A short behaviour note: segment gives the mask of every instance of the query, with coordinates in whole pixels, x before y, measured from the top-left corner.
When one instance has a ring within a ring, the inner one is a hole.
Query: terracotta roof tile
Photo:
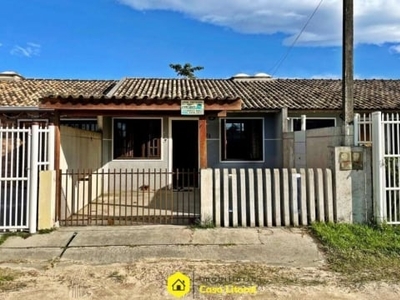
[[[117,82],[112,80],[69,80],[47,79],[25,79],[18,81],[0,81],[0,106],[7,107],[37,107],[39,103],[39,99],[50,94],[54,95],[83,96],[102,96]]]
[[[27,79],[13,82],[9,81],[0,82],[0,106],[37,106],[40,98],[48,95],[79,98],[106,98],[110,96],[114,98],[135,99],[217,99],[232,100],[241,99],[243,110],[263,110],[280,109],[284,107],[294,110],[337,110],[341,108],[341,80],[311,79],[276,79],[262,80],[198,79],[193,80],[178,79],[128,78],[119,82],[111,80],[69,80]],[[400,109],[400,80],[354,80],[354,106],[356,110],[393,110]],[[112,95],[108,92],[113,88]]]
[[[322,109],[337,110],[341,108],[342,96],[341,80],[307,79],[236,80],[226,79],[198,79],[194,80],[180,79],[156,79],[128,78],[122,82],[113,95],[117,97],[142,98],[202,99],[212,98],[217,99],[235,99],[239,98],[243,101],[242,108],[251,110],[280,109],[284,107],[295,110],[318,110]],[[400,109],[400,80],[354,80],[354,105],[357,110]]]
[[[114,93],[113,96],[117,97],[140,98],[140,99],[147,98],[180,99],[237,99],[239,96],[239,91],[235,89],[230,80],[216,79],[198,79],[194,80],[186,79],[153,79],[127,78],[122,83]]]

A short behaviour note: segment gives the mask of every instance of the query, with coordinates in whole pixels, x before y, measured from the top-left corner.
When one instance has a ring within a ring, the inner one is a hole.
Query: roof
[[[224,99],[242,99],[242,109],[254,110],[279,109],[286,107],[293,110],[324,110],[328,109],[335,110],[341,109],[342,103],[342,91],[341,80],[311,79],[260,79],[245,80],[219,79],[157,79],[129,78],[122,81],[116,88],[112,96],[133,98],[154,97],[158,98],[203,99],[211,98]],[[354,80],[354,107],[358,110],[391,109],[400,109],[400,80]]]
[[[44,79],[26,79],[18,81],[0,81],[0,106],[22,107],[27,106],[38,106],[40,99],[47,96],[66,98],[80,98],[84,101],[89,98],[113,99],[122,99],[126,102],[137,99],[170,100],[190,99],[242,100],[242,110],[272,110],[286,107],[292,110],[341,110],[342,93],[341,80],[311,79],[276,79],[260,80],[256,79],[248,80],[216,79],[168,79],[146,78],[127,78],[120,81],[110,80],[66,80]],[[354,80],[354,106],[356,110],[393,110],[400,109],[400,80]]]
[[[312,79],[277,79],[266,81],[249,81],[237,82],[241,85],[243,93],[243,109],[276,109],[284,107],[294,110],[339,110],[342,106],[342,80]],[[354,108],[357,110],[400,109],[400,80],[354,80]]]
[[[23,79],[25,80],[11,81],[0,81],[0,106],[7,107],[37,107],[41,98],[53,93],[77,96],[81,95],[92,96],[101,96],[108,92],[116,83],[118,81],[112,80],[70,80],[48,79]]]
[[[182,99],[187,100],[214,99],[235,100],[239,98],[240,92],[233,83],[233,81],[224,79],[155,79],[133,78],[126,78],[119,83],[113,92],[113,97],[123,97],[141,99],[145,98],[156,99]]]

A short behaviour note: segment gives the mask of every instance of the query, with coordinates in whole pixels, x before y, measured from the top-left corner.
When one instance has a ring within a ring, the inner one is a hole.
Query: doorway
[[[173,180],[174,187],[193,186],[193,185],[197,186],[197,176],[199,160],[198,158],[199,152],[198,148],[199,144],[198,139],[198,119],[175,119],[171,121],[172,154],[172,170],[176,175]]]

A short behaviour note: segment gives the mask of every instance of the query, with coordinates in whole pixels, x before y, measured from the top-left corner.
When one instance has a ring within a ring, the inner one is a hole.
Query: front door
[[[189,173],[197,172],[198,166],[198,120],[189,120],[180,119],[176,120],[172,120],[172,172],[185,172],[180,176],[174,176],[174,186],[181,185],[191,185],[195,184],[194,180],[192,179],[196,177]]]

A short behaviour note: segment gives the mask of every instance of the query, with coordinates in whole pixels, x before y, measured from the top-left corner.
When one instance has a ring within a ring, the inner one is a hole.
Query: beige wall
[[[77,170],[86,171],[91,170],[95,171],[101,168],[102,151],[102,137],[101,133],[83,130],[60,125],[61,144],[60,163],[60,167],[62,171],[70,170],[79,171]],[[93,176],[80,177],[76,176],[62,176],[62,184],[63,188],[61,202],[61,214],[65,217],[80,210],[90,201],[96,198],[100,193],[102,187],[100,185],[92,186],[92,190],[89,195],[87,186]]]
[[[343,127],[336,127],[332,128],[326,128],[295,132],[284,133],[283,141],[284,145],[284,167],[289,168],[328,168],[332,169],[336,188],[335,192],[336,210],[338,221],[363,223],[371,220],[372,216],[372,182],[371,159],[371,149],[363,147],[343,146],[345,133]],[[350,153],[355,151],[363,153],[362,170],[356,170],[351,166],[349,170],[341,169],[339,155],[344,152]],[[346,138],[352,138],[352,128],[351,126],[346,134]]]
[[[61,147],[60,168],[63,170],[70,169],[68,170],[77,169],[91,169],[95,170],[101,167],[102,141],[101,133],[83,130],[60,125],[61,143]]]
[[[341,145],[343,140],[342,129],[341,127],[333,127],[331,128],[325,128],[302,131],[283,133],[283,144],[284,148],[283,153],[283,158],[284,168],[328,168],[332,165],[331,160],[331,148]]]

